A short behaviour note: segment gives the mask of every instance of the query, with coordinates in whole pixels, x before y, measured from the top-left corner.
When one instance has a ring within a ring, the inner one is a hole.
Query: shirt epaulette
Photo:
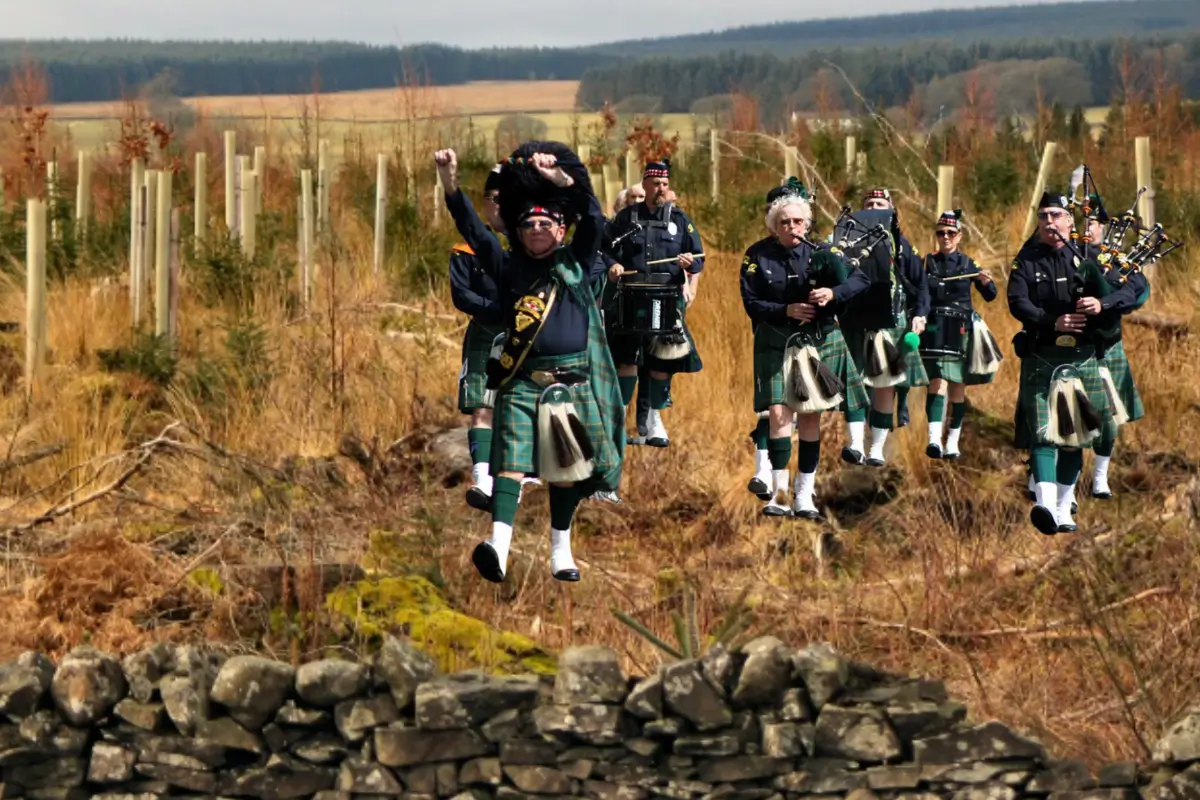
[[[456,252],[460,252],[473,255],[475,254],[473,249],[466,243],[459,243],[452,246],[452,251]]]

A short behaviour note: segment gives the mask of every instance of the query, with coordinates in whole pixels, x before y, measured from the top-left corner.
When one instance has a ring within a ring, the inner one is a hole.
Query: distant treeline
[[[592,107],[610,97],[615,100],[637,94],[661,94],[669,109],[683,110],[701,96],[729,92],[731,79],[746,89],[749,83],[775,84],[774,75],[804,80],[822,58],[833,58],[858,78],[866,78],[868,96],[893,98],[910,93],[912,86],[950,75],[983,59],[1076,57],[1076,53],[1099,47],[1094,43],[1116,35],[1160,41],[1200,32],[1199,0],[1095,0],[1044,5],[934,11],[753,26],[705,34],[639,40],[579,48],[502,48],[467,50],[437,45],[416,45],[402,48],[330,42],[152,42],[132,40],[73,41],[67,40],[27,41],[0,39],[0,80],[7,79],[6,71],[27,56],[47,70],[52,102],[118,100],[169,69],[174,75],[173,87],[180,96],[235,94],[292,94],[312,91],[317,75],[323,92],[387,87],[414,80],[443,85],[485,80],[587,79],[588,87],[580,96]],[[1096,93],[1107,97],[1111,81],[1099,55],[1094,57],[1101,74]],[[687,58],[681,67],[637,60],[649,57]],[[775,55],[779,61],[747,58],[755,55]],[[672,88],[670,93],[653,89],[657,83]],[[1091,72],[1093,63],[1081,61]]]
[[[931,116],[951,109],[962,100],[962,92],[949,90],[956,83],[960,91],[967,74],[978,67],[992,85],[993,105],[999,112],[1026,112],[1040,92],[1043,102],[1068,105],[1106,105],[1124,89],[1123,71],[1129,64],[1133,86],[1148,90],[1160,66],[1166,79],[1181,86],[1186,97],[1200,97],[1200,33],[1137,39],[1061,40],[1050,42],[984,42],[962,47],[946,44],[910,44],[895,48],[818,49],[787,60],[773,55],[727,54],[689,59],[646,59],[589,70],[580,81],[578,104],[595,108],[610,100],[631,112],[708,113],[720,106],[716,101],[736,91],[758,100],[763,121],[771,123],[792,109],[809,109],[831,97],[844,108],[854,107],[855,97],[846,80],[830,65],[836,65],[868,102],[884,108],[908,103],[915,92]]]

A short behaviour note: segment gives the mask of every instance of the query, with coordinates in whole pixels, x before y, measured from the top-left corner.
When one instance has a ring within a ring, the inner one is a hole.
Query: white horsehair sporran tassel
[[[682,327],[682,323],[678,323],[672,333],[653,337],[650,347],[650,353],[657,359],[664,361],[673,361],[687,356],[691,351],[691,347]]]
[[[904,382],[907,376],[905,355],[887,330],[873,331],[869,336],[867,359],[862,381],[869,386],[878,389],[892,387]]]
[[[822,412],[837,407],[842,401],[843,384],[823,363],[818,349],[810,343],[789,343],[785,352],[784,371],[785,403],[794,411],[803,414]]]
[[[971,346],[970,362],[968,366],[969,373],[975,375],[986,375],[998,373],[1003,356],[995,339],[985,321],[976,314],[972,321]]]
[[[538,404],[538,430],[537,451],[539,475],[546,483],[577,483],[591,476],[594,466],[592,459],[594,454],[591,442],[571,400],[570,388],[560,383],[547,387],[541,394]]]
[[[1100,432],[1102,421],[1089,400],[1082,380],[1075,369],[1065,365],[1056,369],[1052,375],[1050,389],[1047,400],[1048,404],[1047,428],[1043,432],[1048,442],[1065,447],[1081,447],[1091,442]]]

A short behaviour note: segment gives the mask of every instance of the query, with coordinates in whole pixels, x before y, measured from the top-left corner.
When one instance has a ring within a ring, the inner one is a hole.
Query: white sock
[[[940,448],[942,440],[943,421],[930,422],[928,423],[929,433],[929,443],[938,445]]]
[[[577,568],[572,556],[570,544],[570,530],[558,530],[551,528],[551,550],[550,557],[552,574],[563,570]]]
[[[1071,505],[1074,500],[1075,484],[1070,485],[1056,484],[1057,498],[1057,509],[1056,516],[1057,520],[1060,525],[1067,525],[1074,523],[1071,512]]]
[[[884,446],[889,433],[888,429],[871,427],[872,440],[868,457],[877,460],[884,460]]]
[[[1034,487],[1035,497],[1036,504],[1046,508],[1057,517],[1058,501],[1058,485],[1053,482],[1037,482]],[[1068,512],[1069,510],[1069,499],[1068,501]]]
[[[956,453],[959,448],[959,441],[962,430],[962,426],[958,427],[952,427],[948,429],[946,439],[946,444],[945,448],[947,452]]]
[[[1111,460],[1111,456],[1101,456],[1095,455],[1093,489],[1094,492],[1109,492],[1108,475],[1108,471]]]
[[[856,421],[854,422],[848,422],[848,430],[850,441],[849,448],[860,453],[864,452],[865,448],[864,446],[866,421]]]
[[[475,485],[487,494],[491,495],[493,483],[490,473],[490,465],[486,462],[482,462],[473,465],[472,471]]]
[[[769,455],[767,450],[756,450],[755,471],[755,477],[761,477],[766,476],[771,470]]]
[[[772,470],[773,480],[773,490],[771,503],[775,503],[776,495],[780,492],[786,493],[790,490],[789,481],[789,470],[785,469],[781,470]]]
[[[500,561],[502,572],[506,572],[507,557],[511,543],[513,530],[512,525],[496,521],[498,522],[493,522],[493,528],[492,535],[488,542],[496,552]]]
[[[1029,476],[1028,481],[1028,489],[1031,493],[1036,491],[1036,483],[1032,468],[1030,468]]]
[[[811,473],[801,473],[797,474],[795,482],[794,493],[794,507],[799,510],[815,510],[815,506],[813,501],[813,497],[815,486],[815,472]]]

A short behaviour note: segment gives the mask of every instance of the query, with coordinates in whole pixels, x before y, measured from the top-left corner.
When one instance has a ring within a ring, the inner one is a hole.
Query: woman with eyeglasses
[[[1047,536],[1077,530],[1072,510],[1075,488],[1082,466],[1082,449],[1092,449],[1105,429],[1113,425],[1113,412],[1103,386],[1097,357],[1099,337],[1095,321],[1100,312],[1119,312],[1133,308],[1137,298],[1130,285],[1106,294],[1098,284],[1105,280],[1099,267],[1069,243],[1074,221],[1066,196],[1047,190],[1039,201],[1037,233],[1025,244],[1012,263],[1007,292],[1009,311],[1024,327],[1013,341],[1021,363],[1014,446],[1029,450],[1034,480],[1035,503],[1029,518],[1036,529]]]
[[[495,280],[505,313],[503,338],[487,361],[488,388],[495,391],[491,469],[493,477],[491,537],[477,545],[471,558],[480,575],[492,583],[504,581],[522,480],[535,472],[549,485],[550,521],[550,571],[555,580],[577,582],[581,576],[571,554],[570,535],[575,512],[583,497],[618,489],[624,448],[624,407],[594,294],[594,284],[603,275],[604,263],[598,256],[605,221],[585,167],[569,148],[557,142],[526,142],[502,163],[499,175],[499,215],[510,236],[511,251],[506,256],[495,247],[479,259]],[[451,171],[452,151],[442,150],[434,156],[445,187],[457,184]],[[569,244],[563,245],[567,228],[572,222],[576,228]]]
[[[754,411],[768,411],[767,449],[772,473],[771,497],[761,513],[772,517],[793,516],[816,520],[820,515],[815,503],[815,479],[820,453],[820,416],[825,411],[860,411],[868,406],[868,397],[837,323],[834,309],[870,287],[863,271],[847,266],[832,248],[816,247],[806,239],[813,211],[801,184],[771,201],[765,219],[772,238],[751,246],[744,257],[740,281],[744,307],[754,326]],[[798,432],[798,470],[794,486],[788,485],[793,426]]]
[[[925,403],[929,432],[929,442],[926,452],[930,458],[958,459],[961,455],[960,440],[966,405],[966,386],[972,382],[984,383],[990,381],[991,374],[973,382],[967,372],[967,352],[972,326],[972,288],[976,289],[987,303],[994,301],[999,293],[990,273],[982,269],[968,256],[960,251],[962,236],[962,210],[943,211],[935,224],[937,251],[926,255],[924,263],[931,299],[930,320],[922,337],[921,356],[930,381]],[[942,437],[947,396],[950,404],[950,422],[943,447]]]

